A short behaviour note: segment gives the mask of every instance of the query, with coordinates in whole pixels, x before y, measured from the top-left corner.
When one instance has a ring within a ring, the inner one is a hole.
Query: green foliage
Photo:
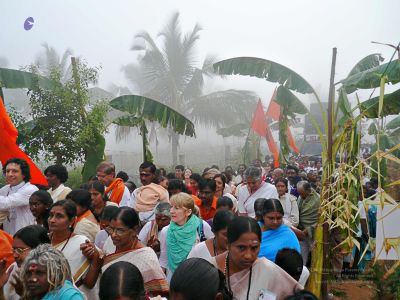
[[[375,67],[379,66],[382,61],[383,63],[384,58],[378,53],[374,53],[376,54],[371,54],[367,56],[362,59],[354,66],[350,72],[347,77],[349,77],[356,74],[367,70]]]
[[[383,75],[387,76],[387,83],[391,83],[394,84],[400,82],[400,60],[393,60],[393,61],[386,63],[353,75],[348,77],[340,82],[344,86],[349,93],[358,89],[368,89],[380,87],[381,79]]]
[[[286,88],[292,90],[302,93],[313,93],[314,90],[310,84],[298,74],[290,69],[282,65],[272,61],[260,58],[252,57],[236,57],[214,63],[214,72],[221,75],[241,75],[261,78],[271,82],[278,82]]]
[[[83,167],[81,171],[82,173],[82,178],[85,183],[90,177],[95,175],[96,168],[104,159],[105,139],[103,135],[96,131],[93,132],[94,136],[90,141],[90,143],[86,144],[85,149],[85,162]]]
[[[39,85],[41,88],[45,88],[49,89],[52,88],[54,83],[49,79],[34,73],[30,72],[23,71],[4,68],[0,68],[0,88],[8,88],[12,89],[17,88],[24,88],[33,89]]]
[[[146,125],[146,121],[157,122],[164,128],[169,128],[174,132],[178,134],[183,134],[189,136],[195,136],[194,124],[191,121],[181,114],[164,104],[152,99],[146,97],[135,95],[126,95],[115,98],[109,102],[110,106],[115,109],[129,113],[129,115],[119,117],[112,121],[113,123],[121,126],[139,127],[142,136],[143,150],[143,157],[144,161],[152,161],[153,157],[150,150],[150,145],[147,137],[148,133]]]
[[[110,101],[110,106],[116,109],[144,119],[150,121],[159,123],[164,128],[171,127],[176,133],[194,137],[195,133],[193,123],[183,115],[168,106],[157,101],[146,97],[135,95],[124,95],[116,98]]]
[[[400,113],[400,89],[394,92],[384,95],[384,105],[382,109],[381,116],[396,115]],[[379,102],[379,96],[378,96],[365,101],[360,104],[360,109],[364,116],[368,118],[378,118]]]
[[[163,37],[159,45],[148,32],[141,32],[135,36],[141,41],[133,45],[131,49],[139,52],[137,58],[138,63],[128,65],[123,68],[128,79],[143,96],[158,100],[178,112],[184,115],[195,123],[217,128],[231,126],[238,122],[242,123],[249,122],[249,117],[254,110],[256,102],[256,95],[247,91],[230,90],[214,92],[206,95],[203,94],[204,78],[213,76],[211,67],[215,60],[213,56],[207,56],[200,68],[196,53],[196,48],[200,35],[201,28],[196,24],[190,32],[182,32],[179,22],[179,13],[174,13],[159,35]],[[179,136],[169,130],[168,134],[171,139],[172,155],[172,162],[175,166],[177,162],[177,148],[179,144]]]
[[[400,116],[397,116],[397,117],[393,119],[389,122],[386,125],[386,129],[392,130],[396,129],[400,127]]]
[[[385,278],[386,269],[385,271],[384,263],[380,262],[374,264],[371,269],[369,274],[376,287],[376,295],[374,299],[380,300],[381,299],[400,299],[400,287],[399,283],[400,279],[400,269],[398,266],[396,269],[391,275]]]
[[[289,117],[294,118],[296,117],[296,114],[305,114],[309,112],[302,102],[288,89],[284,86],[280,85],[277,90],[276,97],[276,101],[281,107],[281,114],[279,122],[279,130],[280,152],[280,159],[282,164],[286,164],[286,158],[290,152],[289,144],[288,140],[287,131],[289,127]]]
[[[64,184],[72,189],[76,189],[79,188],[82,183],[84,182],[82,178],[82,168],[80,167],[75,167],[75,168],[69,171],[68,174],[68,181]]]
[[[93,156],[93,151],[99,149],[96,144],[100,138],[97,136],[104,133],[106,129],[105,124],[105,116],[108,110],[108,106],[101,102],[91,107],[88,106],[88,89],[91,84],[97,82],[98,69],[89,67],[85,62],[76,63],[76,76],[64,82],[63,73],[60,67],[55,64],[50,71],[50,78],[53,82],[52,89],[43,89],[37,82],[29,92],[31,110],[30,114],[33,120],[32,127],[29,137],[23,140],[24,148],[35,158],[42,154],[47,162],[54,160],[58,164],[71,164],[77,161],[87,160],[90,152]],[[39,72],[37,66],[32,65],[28,68],[34,73]],[[103,156],[104,148],[102,153],[97,155],[97,157]]]

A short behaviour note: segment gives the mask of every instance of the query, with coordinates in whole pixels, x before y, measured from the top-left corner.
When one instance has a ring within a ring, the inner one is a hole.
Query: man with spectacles
[[[154,210],[155,206],[160,202],[169,202],[169,195],[167,190],[163,187],[153,182],[156,176],[156,167],[153,163],[149,162],[143,162],[139,167],[139,173],[140,179],[142,186],[134,190],[131,196],[132,198],[133,208],[139,213],[139,217],[141,221],[142,225],[150,221],[155,219],[155,215]]]
[[[104,184],[106,188],[105,193],[111,201],[119,205],[120,207],[125,206],[132,207],[130,193],[128,189],[125,185],[123,180],[120,178],[116,178],[115,165],[109,162],[102,162],[97,166],[96,173],[98,180]]]

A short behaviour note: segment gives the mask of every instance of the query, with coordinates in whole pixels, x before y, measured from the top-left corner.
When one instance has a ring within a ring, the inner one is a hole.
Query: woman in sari
[[[238,191],[238,206],[239,214],[243,216],[247,216],[255,218],[254,203],[256,199],[261,198],[267,198],[265,199],[273,198],[277,199],[278,195],[276,187],[269,183],[262,181],[262,173],[260,168],[254,167],[250,167],[245,170],[244,175],[245,180],[246,184],[241,186]]]
[[[74,233],[78,235],[83,235],[87,237],[91,242],[95,241],[96,234],[100,231],[100,227],[96,219],[90,209],[91,207],[91,195],[88,190],[81,189],[77,189],[72,191],[67,195],[67,199],[71,200],[75,203],[77,212],[77,218],[74,225]]]
[[[208,234],[203,230],[205,222],[198,218],[195,214],[195,207],[193,198],[189,195],[185,193],[179,193],[171,197],[170,201],[171,207],[171,220],[170,224],[162,229],[160,236],[161,251],[160,256],[160,264],[166,271],[168,281],[170,281],[173,273],[179,264],[187,258],[194,245],[200,242],[200,236],[203,235],[208,239]]]
[[[300,244],[295,234],[287,225],[283,224],[284,211],[280,201],[276,199],[266,199],[263,205],[263,220],[259,222],[262,230],[262,241],[259,254],[259,257],[265,257],[275,263],[275,258],[278,251],[284,248],[295,249],[300,253]]]
[[[116,262],[123,261],[130,262],[138,268],[143,276],[146,293],[152,296],[163,295],[168,295],[169,289],[164,273],[161,268],[155,253],[151,248],[143,246],[139,240],[137,234],[139,227],[139,217],[133,208],[125,207],[121,207],[117,212],[112,219],[110,225],[106,229],[111,237],[116,249],[115,253],[105,256],[103,265],[101,269],[103,273]]]
[[[279,195],[279,199],[282,205],[284,211],[283,222],[289,226],[297,227],[299,220],[299,211],[296,197],[288,193],[288,180],[282,177],[275,180],[275,184],[277,191]]]
[[[213,220],[212,227],[212,232],[214,233],[214,237],[205,241],[195,245],[189,253],[188,258],[195,257],[202,258],[208,260],[212,257],[214,257],[226,251],[227,249],[227,229],[229,222],[233,220],[234,214],[230,211],[225,210],[221,210],[216,213]]]
[[[97,280],[91,281],[91,277],[87,277],[88,272],[99,272],[101,266],[99,256],[94,255],[85,251],[81,251],[82,245],[90,244],[88,237],[74,233],[74,224],[76,220],[77,210],[76,205],[70,200],[60,200],[52,205],[48,218],[51,245],[55,248],[62,252],[68,261],[71,271],[71,279],[82,292],[86,295],[88,299],[97,299],[97,291],[93,288]]]
[[[119,207],[116,203],[109,201],[106,195],[105,194],[105,187],[103,183],[97,180],[93,181],[91,181],[88,185],[88,190],[91,196],[91,210],[93,214],[97,221],[98,222],[100,222],[100,218],[102,215],[105,207],[108,206],[114,206]]]
[[[274,297],[278,300],[284,299],[287,296],[291,295],[298,289],[302,289],[302,286],[295,281],[292,277],[279,267],[272,262],[265,258],[258,258],[261,240],[261,230],[255,219],[240,216],[235,218],[228,226],[228,230],[227,234],[228,240],[228,251],[211,259],[210,262],[224,272],[226,279],[226,284],[228,289],[233,295],[233,299],[241,300],[256,299],[265,299],[267,296]]]

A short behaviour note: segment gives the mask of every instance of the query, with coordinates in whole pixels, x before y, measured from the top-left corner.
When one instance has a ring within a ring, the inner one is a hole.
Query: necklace
[[[73,232],[71,230],[70,233],[66,242],[62,248],[61,248],[60,252],[64,252],[63,251],[67,245],[71,237]],[[53,245],[53,234],[51,238],[51,242]]]
[[[229,251],[226,256],[225,262],[224,273],[227,284],[228,291],[232,296],[233,294],[233,293],[231,289],[230,280],[229,260]],[[250,271],[249,276],[248,286],[246,298],[248,300],[249,298],[249,294],[251,286],[252,272],[252,267],[250,267]]]

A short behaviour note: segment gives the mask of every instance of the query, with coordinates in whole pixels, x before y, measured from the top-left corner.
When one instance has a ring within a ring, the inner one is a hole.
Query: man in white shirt
[[[32,193],[38,190],[37,186],[32,185],[29,181],[31,177],[28,163],[24,160],[17,158],[13,158],[8,160],[3,167],[3,173],[5,173],[7,185],[0,189],[0,212],[3,216],[8,214],[3,223],[3,229],[12,236],[20,229],[26,226],[34,224],[34,217],[31,212],[29,206],[29,199]]]

